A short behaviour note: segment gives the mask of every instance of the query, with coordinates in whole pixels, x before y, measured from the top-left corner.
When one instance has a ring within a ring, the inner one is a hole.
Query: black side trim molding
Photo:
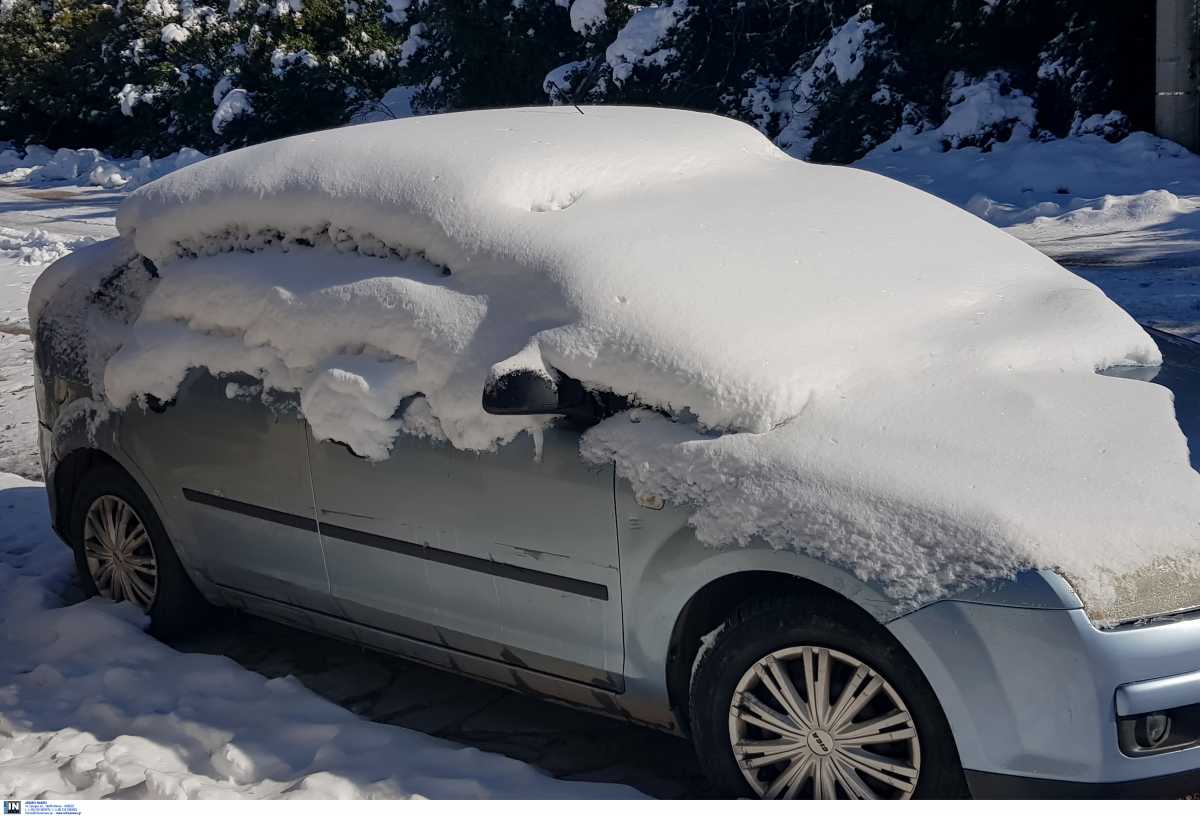
[[[344,541],[407,556],[568,593],[605,601],[609,599],[608,589],[605,585],[463,554],[340,526],[325,524],[318,525],[315,520],[190,489],[183,488],[184,497],[189,501],[283,525],[312,532]]]
[[[183,495],[188,501],[200,504],[310,532],[318,532],[318,527],[315,519],[266,508],[183,487]]]
[[[446,565],[605,601],[609,598],[608,588],[604,585],[436,548],[334,525],[320,524],[320,531],[323,535],[349,542]]]

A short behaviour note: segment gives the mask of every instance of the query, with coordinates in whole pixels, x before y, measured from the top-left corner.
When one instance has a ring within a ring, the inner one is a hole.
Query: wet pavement
[[[690,741],[561,706],[318,635],[306,633],[250,616],[230,613],[205,630],[169,641],[178,650],[225,655],[251,670],[269,677],[292,675],[316,693],[370,720],[417,730],[441,738],[519,759],[562,779],[623,783],[659,798],[706,798],[715,795],[701,774]]]

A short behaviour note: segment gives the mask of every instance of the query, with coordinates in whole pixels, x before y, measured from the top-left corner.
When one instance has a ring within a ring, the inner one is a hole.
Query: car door
[[[332,593],[346,616],[357,623],[461,652],[604,688],[620,691],[623,649],[612,466],[587,466],[578,455],[579,431],[560,425],[545,430],[539,455],[528,433],[492,453],[472,453],[401,432],[387,461],[370,463],[335,442],[310,441],[313,480]]]
[[[306,448],[306,430],[293,397],[273,393],[264,403],[258,381],[245,375],[214,377],[202,368],[190,371],[170,404],[130,408],[121,422],[121,444],[151,479],[166,506],[169,530],[192,564],[212,583],[254,597],[326,613],[334,612],[315,519]]]

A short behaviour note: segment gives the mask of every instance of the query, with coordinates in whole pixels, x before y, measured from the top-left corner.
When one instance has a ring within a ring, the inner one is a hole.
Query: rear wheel
[[[864,799],[952,798],[966,795],[965,783],[948,725],[932,690],[910,658],[880,626],[793,598],[778,598],[744,605],[726,622],[696,666],[691,689],[692,731],[700,759],[713,780],[729,794],[759,798]]]
[[[166,634],[181,631],[205,620],[209,607],[187,576],[155,511],[140,487],[126,472],[115,466],[105,465],[88,472],[79,485],[72,503],[70,534],[82,583],[89,593],[117,602],[131,602],[149,614],[154,634]]]

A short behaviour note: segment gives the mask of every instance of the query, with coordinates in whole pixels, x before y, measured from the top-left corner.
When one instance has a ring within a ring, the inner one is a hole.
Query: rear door
[[[313,479],[333,596],[346,616],[357,623],[458,651],[608,689],[620,690],[623,652],[612,466],[586,466],[578,456],[579,431],[557,426],[544,432],[540,453],[527,433],[493,453],[463,452],[447,444],[400,433],[387,461],[374,463],[358,458],[341,444],[311,441]]]
[[[306,450],[306,430],[293,397],[281,394],[268,396],[269,405],[262,400],[259,382],[245,375],[214,377],[202,368],[190,371],[172,403],[151,408],[130,407],[122,421],[121,443],[154,483],[167,507],[169,529],[194,565],[212,582],[247,595],[326,613],[336,611],[328,595],[328,582],[316,524]]]

